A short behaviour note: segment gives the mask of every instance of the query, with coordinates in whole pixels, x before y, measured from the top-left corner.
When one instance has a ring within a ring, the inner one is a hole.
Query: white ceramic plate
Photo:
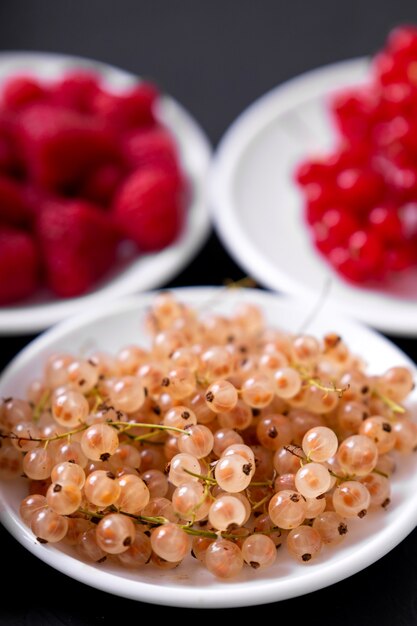
[[[218,582],[191,556],[175,570],[161,571],[149,566],[132,572],[108,565],[92,565],[81,562],[72,556],[71,549],[39,544],[18,516],[19,501],[26,495],[24,481],[2,482],[1,521],[18,541],[39,558],[64,573],[82,582],[114,594],[152,603],[188,607],[231,607],[267,603],[301,595],[337,582],[368,566],[391,550],[414,528],[417,518],[417,456],[411,455],[402,459],[393,478],[392,504],[387,510],[369,514],[364,520],[350,521],[347,539],[338,549],[324,549],[318,559],[307,565],[297,564],[282,547],[273,568],[256,572],[246,566],[239,577],[229,582]],[[5,371],[0,381],[0,396],[18,395],[26,387],[26,383],[39,373],[47,355],[59,351],[84,352],[96,348],[113,351],[126,344],[145,341],[141,325],[153,295],[145,294],[120,302],[109,304],[104,311],[97,308],[82,316],[69,320],[50,330],[25,349]],[[254,290],[212,290],[207,288],[176,289],[178,297],[191,304],[224,313],[230,312],[238,301],[256,302],[264,309],[269,324],[293,331],[298,331],[306,319],[310,306],[304,302],[297,302],[268,293]],[[404,364],[417,371],[407,357],[396,347],[374,331],[337,315],[331,307],[326,304],[309,328],[309,332],[320,335],[333,330],[341,334],[354,352],[363,355],[369,363],[369,371],[376,374],[395,364]],[[417,389],[410,400],[417,403]]]
[[[93,291],[85,296],[63,300],[55,298],[49,294],[40,294],[31,299],[10,307],[0,307],[0,334],[15,334],[30,333],[42,330],[63,319],[97,304],[104,304],[123,296],[161,286],[175,276],[188,264],[203,245],[210,231],[210,222],[206,199],[206,187],[207,173],[211,155],[211,147],[202,129],[189,113],[177,102],[169,96],[163,96],[158,111],[158,118],[172,131],[178,143],[182,162],[191,184],[192,194],[186,226],[180,238],[172,245],[160,252],[140,256],[104,279]],[[106,64],[82,58],[48,53],[2,52],[0,56],[0,91],[3,80],[15,73],[32,74],[47,81],[56,79],[75,68],[91,69],[101,75],[104,83],[110,90],[121,92],[139,80],[134,75]]]
[[[246,271],[261,284],[288,293],[314,297],[331,280],[329,299],[344,312],[373,326],[393,334],[417,335],[417,270],[407,273],[386,293],[353,287],[340,280],[313,248],[303,218],[303,200],[301,192],[293,181],[293,174],[296,164],[310,155],[326,153],[336,145],[336,134],[332,125],[327,105],[329,94],[345,86],[363,82],[367,75],[368,60],[361,59],[334,64],[302,75],[272,90],[253,104],[235,121],[222,140],[214,159],[210,188],[210,202],[218,232],[225,246]]]

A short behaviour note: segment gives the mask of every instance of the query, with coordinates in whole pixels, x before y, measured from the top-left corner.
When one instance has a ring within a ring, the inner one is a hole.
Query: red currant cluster
[[[325,158],[305,160],[297,168],[295,176],[305,193],[305,215],[315,246],[343,278],[353,283],[382,285],[394,274],[417,265],[417,27],[403,26],[395,29],[390,33],[385,47],[372,61],[370,78],[366,83],[337,93],[332,99],[331,110],[340,138],[338,148]]]

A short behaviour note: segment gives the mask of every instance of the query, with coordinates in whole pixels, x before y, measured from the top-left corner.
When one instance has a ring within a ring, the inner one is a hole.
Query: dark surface
[[[94,0],[0,0],[0,48],[63,52],[96,58],[154,78],[192,112],[205,129],[214,145],[235,117],[252,101],[277,84],[305,70],[341,59],[367,54],[378,49],[391,26],[406,21],[417,21],[416,0],[389,2],[370,0],[343,2],[332,0],[237,0],[186,1]],[[234,610],[238,618],[285,620],[308,624],[369,625],[386,624],[399,626],[417,624],[417,535],[416,531],[388,555],[364,571],[327,589],[275,605],[267,619],[265,608],[256,607]],[[28,553],[0,527],[2,590],[0,594],[0,625],[46,626],[136,622],[144,618],[140,604],[111,596],[82,585],[53,570]],[[239,279],[243,274],[213,236],[193,264],[168,286],[203,284],[222,284],[226,278]],[[199,620],[197,612],[153,606],[150,620]],[[0,339],[0,370],[32,337]],[[413,358],[417,360],[417,341],[409,339],[393,340]],[[224,616],[231,619],[230,610]]]

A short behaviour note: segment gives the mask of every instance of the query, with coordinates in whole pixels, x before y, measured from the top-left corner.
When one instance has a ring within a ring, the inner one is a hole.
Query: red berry
[[[31,176],[34,181],[42,187],[66,191],[68,187],[72,190],[85,175],[86,171],[94,168],[104,162],[117,156],[117,147],[114,140],[100,125],[96,120],[73,111],[56,107],[46,104],[39,104],[28,107],[18,116],[18,135],[23,154]]]
[[[116,246],[118,239],[114,226],[108,216],[92,205],[82,201],[78,200],[72,202],[64,203],[52,202],[47,204],[42,210],[38,218],[37,228],[39,240],[44,261],[48,286],[58,295],[64,297],[71,297],[79,295],[89,290],[94,284],[114,263]]]
[[[147,128],[130,133],[123,144],[123,148],[124,156],[128,165],[133,169],[138,169],[145,166],[151,166],[155,165],[179,176],[180,176],[179,165],[179,161],[176,144],[171,134],[165,129],[161,127]]]
[[[388,84],[406,81],[406,74],[403,68],[401,68],[396,64],[393,56],[387,52],[383,51],[374,56],[372,67],[373,73],[378,81],[384,86]]]
[[[377,206],[370,211],[368,218],[368,223],[371,231],[378,237],[387,242],[399,242],[403,237],[403,233],[402,224],[396,209],[391,206]]]
[[[32,103],[41,101],[45,99],[47,94],[45,88],[41,86],[37,80],[29,76],[13,76],[7,80],[3,88],[2,100],[5,107],[13,111]]]
[[[393,167],[387,171],[386,178],[388,186],[396,197],[402,201],[410,200],[416,197],[417,191],[417,169],[409,167],[405,167],[401,168],[397,167]]]
[[[328,237],[332,242],[334,247],[335,244],[345,243],[352,233],[359,228],[359,224],[356,218],[349,212],[343,209],[335,208],[325,212],[322,217],[321,222],[325,227],[328,233]]]
[[[406,53],[412,55],[417,56],[417,27],[410,25],[403,25],[392,30],[388,38],[388,47],[391,52],[395,54],[402,53]]]
[[[301,186],[305,186],[311,183],[322,183],[331,177],[334,172],[333,165],[329,166],[328,161],[318,160],[306,160],[299,164],[295,171],[294,178]]]
[[[114,210],[115,216],[124,234],[131,239],[144,251],[154,251],[162,249],[173,242],[180,233],[184,220],[184,210],[182,194],[178,186],[178,179],[165,171],[154,167],[148,167],[136,171],[123,183],[115,199]]]
[[[333,153],[327,158],[326,162],[332,169],[332,174],[335,175],[341,171],[346,169],[355,168],[359,166],[368,166],[370,160],[372,155],[371,146],[366,142],[350,143],[346,141],[342,144],[338,150]]]
[[[121,131],[153,125],[155,121],[153,109],[158,95],[156,87],[149,83],[143,82],[124,95],[116,95],[100,90],[93,100],[93,111],[110,126],[117,131]]]
[[[311,230],[314,244],[317,250],[322,254],[327,257],[330,252],[333,248],[333,243],[329,238],[327,228],[323,225],[321,221],[317,221],[311,225]]]
[[[9,228],[0,227],[0,305],[4,305],[28,297],[35,291],[38,286],[39,278],[39,261],[38,252],[32,238],[29,234]]]
[[[369,169],[352,169],[343,170],[337,177],[337,197],[341,203],[359,211],[363,210],[370,204],[378,201],[383,190],[383,180],[378,174]]]
[[[417,202],[411,202],[402,206],[399,211],[399,216],[402,224],[402,228],[405,238],[408,239],[417,238]]]
[[[349,239],[348,244],[348,248],[353,259],[357,261],[363,269],[364,273],[372,275],[380,269],[383,261],[384,249],[381,240],[375,234],[362,230],[360,230],[353,233]]]
[[[332,110],[337,124],[340,131],[348,140],[353,142],[365,140],[369,137],[370,131],[375,118],[379,101],[379,91],[373,88],[367,87],[359,89],[357,88],[347,90],[339,93],[334,97],[332,104]]]
[[[318,183],[310,183],[304,187],[304,191],[307,204],[310,210],[314,211],[320,214],[332,205],[334,201],[334,187],[332,183]]]
[[[97,75],[91,72],[79,70],[68,74],[54,86],[52,97],[52,101],[58,105],[66,108],[73,109],[82,113],[91,113],[93,100],[99,90]]]
[[[308,225],[313,226],[317,223],[321,223],[320,222],[324,209],[321,208],[313,203],[311,204],[307,203],[305,206],[305,212],[304,216],[306,221]]]
[[[372,63],[372,74],[367,84],[342,90],[334,96],[331,106],[342,144],[332,153],[319,161],[307,160],[301,163],[295,172],[296,181],[303,186],[306,200],[304,213],[316,248],[326,256],[334,268],[346,279],[358,283],[381,281],[389,272],[398,271],[417,265],[417,27],[405,25],[394,29],[390,35],[385,49],[376,55]]]
[[[385,260],[385,267],[387,271],[397,272],[409,269],[415,265],[417,261],[417,254],[415,244],[410,244],[406,245],[402,244],[386,251]]]
[[[417,103],[417,90],[415,86],[405,82],[398,82],[385,86],[382,92],[379,110],[380,118],[386,122],[388,122],[394,118],[399,117],[408,118],[414,115]]]
[[[25,200],[22,188],[13,180],[4,176],[0,175],[0,222],[17,226],[24,226],[30,224],[32,213]]]
[[[331,264],[340,275],[349,282],[356,284],[361,284],[365,282],[367,278],[366,272],[361,264],[357,259],[353,259],[348,249],[341,246],[331,250],[328,257]]]
[[[85,198],[94,203],[106,206],[110,205],[117,189],[123,178],[124,173],[120,165],[109,163],[98,167],[91,172],[81,187],[80,191],[80,195]]]
[[[372,139],[378,148],[384,148],[393,144],[397,144],[405,139],[410,132],[410,122],[402,116],[398,116],[393,119],[385,123],[378,124],[373,131]]]

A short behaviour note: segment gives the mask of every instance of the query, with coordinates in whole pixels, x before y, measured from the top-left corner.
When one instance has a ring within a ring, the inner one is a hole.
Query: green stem
[[[206,531],[192,528],[186,525],[180,525],[182,526],[178,526],[185,532],[190,535],[195,536],[200,536],[215,539],[219,538],[218,537],[216,533],[210,531]]]
[[[123,433],[129,429],[138,427],[155,429],[158,430],[164,430],[176,432],[182,434],[187,434],[189,437],[190,433],[186,430],[175,427],[168,426],[161,424],[140,423],[132,422],[128,422],[110,421],[106,424],[113,426],[121,426],[125,427],[119,432]]]
[[[33,421],[36,423],[39,419],[46,405],[50,398],[51,394],[49,390],[45,390],[36,406],[35,406],[33,414]]]
[[[261,507],[264,504],[271,498],[271,495],[269,494],[263,498],[252,507],[252,511],[254,511]]]
[[[184,468],[184,470],[183,471],[191,476],[195,477],[208,483],[215,485],[217,485],[217,481],[214,479],[210,477],[195,473],[189,470]]]
[[[406,409],[387,396],[383,394],[379,391],[375,389],[374,389],[372,393],[386,404],[393,412],[394,413],[404,414]]]
[[[325,394],[332,393],[337,393],[338,397],[342,399],[343,393],[349,389],[349,384],[345,387],[337,387],[333,382],[329,385],[325,385],[318,379],[310,377],[303,379],[311,386],[313,386],[327,393]]]
[[[20,437],[12,432],[7,433],[7,434],[0,432],[0,438],[9,439],[14,439],[24,441],[33,441],[47,444],[53,441],[66,438],[84,431],[89,428],[89,424],[84,424],[80,427],[51,437],[44,438],[28,437]],[[148,428],[171,431],[178,432],[178,433],[190,435],[188,431],[173,427],[163,425],[144,423],[136,423],[113,421],[103,422],[111,426],[124,426],[124,429],[118,431],[121,434],[130,429],[135,427]]]

